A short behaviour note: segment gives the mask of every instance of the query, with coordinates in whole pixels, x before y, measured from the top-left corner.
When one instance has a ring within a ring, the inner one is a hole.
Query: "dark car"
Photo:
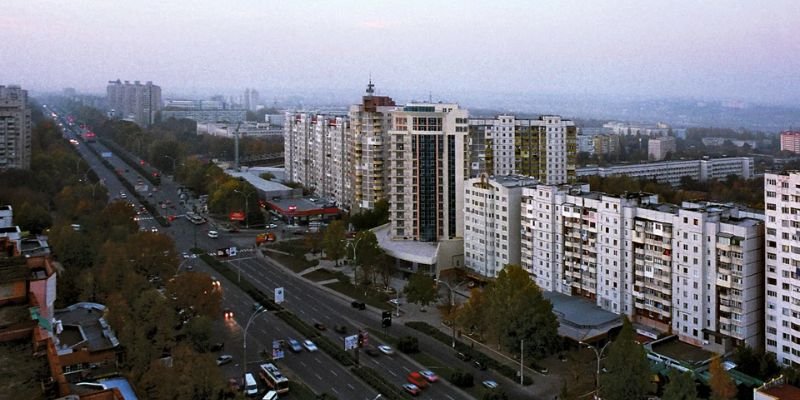
[[[472,359],[472,358],[469,354],[460,352],[456,354],[457,358],[461,359],[459,360],[468,361]]]
[[[351,307],[361,310],[365,310],[366,308],[366,306],[364,302],[353,301],[352,303],[351,301]]]
[[[487,365],[486,365],[485,361],[477,360],[476,359],[473,363],[474,366],[480,370],[482,370],[482,371],[487,369]]]
[[[371,348],[367,348],[365,352],[370,356],[373,357],[377,357],[381,354],[380,353],[377,349],[370,347]]]
[[[314,323],[314,327],[319,330],[321,331],[325,331],[326,330],[326,326],[323,324],[319,322],[315,322],[317,323]]]
[[[215,352],[222,351],[224,348],[224,343],[222,342],[219,342],[215,343],[210,346],[210,350],[211,352]]]
[[[345,325],[336,325],[335,324],[334,329],[335,332],[343,334],[347,332],[347,329]]]

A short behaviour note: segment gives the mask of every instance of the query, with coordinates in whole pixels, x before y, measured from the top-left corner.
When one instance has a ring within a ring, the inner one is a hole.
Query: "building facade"
[[[681,206],[658,203],[656,195],[636,194],[613,196],[590,191],[587,185],[540,186],[523,189],[521,264],[541,288],[588,299],[604,310],[629,316],[633,321],[662,332],[673,332],[686,342],[725,352],[742,343],[759,349],[763,341],[763,291],[764,269],[763,247],[764,215],[730,206],[708,203],[685,203]]]
[[[483,173],[496,176],[514,174],[531,176],[546,184],[560,184],[574,181],[577,150],[577,129],[572,121],[551,115],[541,116],[537,119],[523,119],[510,115],[500,115],[492,119],[473,118],[469,120],[470,134],[470,143],[477,143],[470,146],[470,169],[473,176]]]
[[[785,131],[780,133],[781,147],[781,151],[788,151],[796,154],[800,154],[800,131]]]
[[[156,113],[160,111],[161,107],[161,88],[149,81],[142,85],[139,80],[132,83],[128,81],[121,82],[119,79],[115,81],[109,81],[107,87],[107,98],[108,106],[113,112],[113,116],[117,118],[130,120],[145,128],[155,122]]]
[[[652,138],[648,140],[648,159],[652,161],[657,161],[664,160],[668,154],[676,152],[676,142],[675,138],[666,136],[668,137]]]
[[[578,168],[576,173],[578,177],[598,175],[603,177],[624,175],[636,178],[649,179],[654,179],[661,183],[668,183],[674,186],[680,185],[682,177],[686,177],[703,182],[712,179],[724,179],[729,175],[735,175],[748,179],[755,176],[754,167],[754,161],[752,157],[732,157],[727,158],[675,161],[666,161],[649,163],[621,165],[606,167],[586,167]]]
[[[27,91],[15,85],[6,86],[0,85],[0,170],[13,169],[30,169],[31,157],[31,138],[32,130],[31,111],[28,104]]]
[[[351,130],[349,136],[353,177],[353,206],[362,209],[372,209],[378,200],[385,199],[388,191],[386,186],[387,154],[388,133],[391,126],[391,113],[395,108],[395,104],[391,97],[374,95],[374,86],[370,80],[361,104],[351,106],[348,114],[351,125]]]
[[[522,188],[535,186],[538,182],[532,178],[512,175],[506,176],[489,177],[485,176],[470,179],[464,183],[464,266],[475,278],[495,278],[506,264],[520,264],[520,213]]]
[[[350,207],[352,200],[352,165],[348,140],[349,120],[345,115],[320,114],[309,112],[290,113],[286,113],[284,128],[284,155],[287,180],[303,184],[308,189],[313,189],[316,195],[325,199],[337,202],[339,206]]]
[[[468,122],[468,112],[455,104],[435,103],[412,103],[391,112],[392,122],[388,137],[387,179],[390,211],[390,236],[395,240],[410,240],[428,242],[463,237],[463,189],[467,174],[466,169]]]

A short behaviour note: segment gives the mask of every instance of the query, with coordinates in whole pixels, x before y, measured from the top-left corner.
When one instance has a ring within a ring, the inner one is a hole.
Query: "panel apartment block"
[[[0,170],[11,169],[30,169],[31,157],[31,139],[32,129],[31,112],[27,100],[27,91],[15,85],[6,86],[0,85]]]
[[[128,81],[121,82],[119,79],[115,81],[109,81],[107,87],[107,95],[108,105],[115,113],[115,117],[123,119],[128,119],[143,127],[147,127],[155,122],[156,113],[161,110],[161,88],[149,81],[142,85],[139,80],[132,83]]]
[[[577,150],[577,129],[572,121],[551,115],[541,116],[537,119],[523,119],[510,115],[500,115],[491,119],[474,118],[469,120],[470,131],[470,172],[474,177],[483,172],[489,175],[507,175],[514,174],[531,176],[546,184],[560,184],[574,181]]]

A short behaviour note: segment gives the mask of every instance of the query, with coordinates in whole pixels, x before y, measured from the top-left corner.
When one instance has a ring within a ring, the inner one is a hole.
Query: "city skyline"
[[[4,3],[5,15],[0,20],[7,37],[0,44],[0,53],[23,55],[0,59],[0,80],[21,85],[35,91],[53,91],[69,86],[100,94],[107,80],[119,79],[154,81],[168,93],[253,87],[265,93],[265,101],[284,92],[318,89],[359,93],[370,74],[380,85],[382,93],[416,93],[422,99],[432,92],[439,98],[458,101],[463,92],[520,93],[535,95],[690,97],[709,99],[730,99],[769,104],[790,104],[798,99],[800,84],[793,74],[800,62],[794,22],[800,14],[800,8],[788,1],[774,1],[767,4],[713,1],[700,4],[684,1],[661,4],[642,4],[628,1],[527,3],[510,1],[488,5],[445,2],[432,5],[419,1],[377,4],[346,1],[315,3],[270,3],[242,0],[227,3],[178,1],[167,4],[134,1],[121,4],[90,1],[75,3],[12,0]]]

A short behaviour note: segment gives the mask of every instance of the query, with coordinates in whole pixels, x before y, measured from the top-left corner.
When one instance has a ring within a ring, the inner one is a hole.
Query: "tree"
[[[362,267],[362,276],[360,282],[357,273],[354,274],[357,283],[369,283],[377,263],[383,260],[384,251],[378,244],[375,234],[371,231],[362,231],[357,234],[353,242],[356,247],[356,267]]]
[[[693,377],[690,372],[681,372],[675,369],[669,371],[669,382],[666,386],[661,400],[695,400],[698,398],[697,394],[696,385]]]
[[[334,221],[325,229],[323,241],[324,250],[328,258],[335,260],[335,264],[338,268],[339,259],[345,256],[345,250],[346,230],[343,221],[339,220]]]
[[[710,378],[709,383],[711,391],[711,400],[732,400],[736,398],[737,394],[737,389],[734,382],[726,370],[722,366],[720,357],[713,358],[709,367]]]
[[[271,180],[275,178],[274,174],[273,174],[270,172],[265,172],[260,174],[259,173],[259,177],[265,180]]]
[[[649,390],[651,371],[643,346],[635,341],[633,328],[630,321],[624,316],[622,329],[610,347],[608,356],[605,365],[609,372],[600,376],[600,397],[609,400],[630,400],[643,398]]]
[[[438,299],[438,292],[433,277],[418,271],[410,278],[408,283],[404,289],[408,302],[421,305],[423,309]]]
[[[185,272],[170,280],[167,284],[167,292],[171,298],[174,297],[174,305],[176,309],[192,309],[195,314],[215,319],[219,318],[221,303],[221,291],[215,287],[210,276],[206,273],[194,272]]]
[[[505,392],[496,390],[486,390],[483,394],[481,398],[483,400],[508,400],[508,397]]]

